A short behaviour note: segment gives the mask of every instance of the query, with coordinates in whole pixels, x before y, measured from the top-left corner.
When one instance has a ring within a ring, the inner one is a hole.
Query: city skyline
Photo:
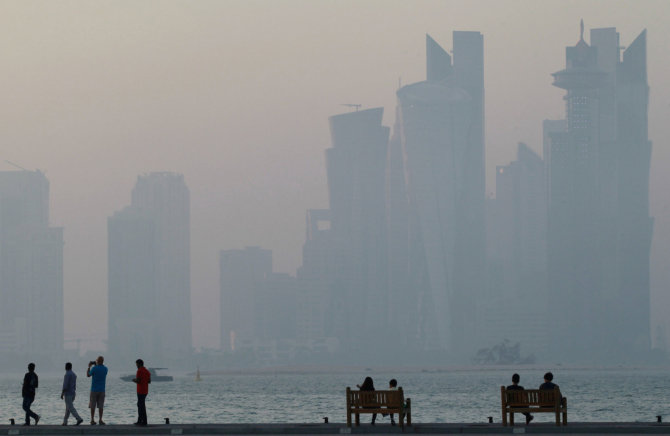
[[[92,93],[99,100],[71,99],[64,93],[97,90],[85,79],[95,68],[88,64],[64,81],[61,75],[69,64],[83,67],[76,51],[66,51],[63,63],[53,63],[51,47],[35,48],[33,39],[27,39],[23,57],[17,57],[15,48],[8,48],[10,62],[32,73],[19,80],[16,67],[10,67],[8,83],[19,84],[7,94],[17,102],[5,118],[6,143],[21,145],[22,151],[13,150],[6,158],[23,166],[43,168],[52,184],[52,225],[65,227],[65,263],[71,268],[86,265],[88,270],[67,269],[65,279],[67,337],[104,336],[106,332],[75,308],[105,298],[105,268],[86,260],[100,258],[105,251],[104,218],[123,206],[135,175],[160,169],[184,173],[193,191],[194,255],[205,261],[192,267],[194,312],[202,315],[193,327],[197,346],[219,344],[219,339],[202,320],[218,317],[217,251],[259,245],[273,250],[278,271],[295,273],[304,234],[303,224],[305,209],[324,207],[326,198],[323,153],[328,141],[327,118],[341,111],[340,103],[363,103],[365,107],[385,107],[384,126],[392,126],[398,75],[404,84],[422,79],[424,33],[430,33],[441,45],[449,47],[451,29],[477,29],[486,37],[485,49],[487,102],[487,192],[492,192],[493,167],[511,161],[516,142],[524,141],[537,153],[541,148],[541,119],[560,117],[563,109],[559,90],[550,89],[551,73],[561,68],[560,51],[577,41],[579,20],[583,15],[588,28],[616,25],[622,36],[622,45],[628,45],[645,27],[649,27],[650,137],[658,145],[666,127],[661,122],[665,92],[659,72],[666,59],[659,52],[665,37],[657,23],[664,3],[649,2],[634,17],[628,12],[634,3],[623,2],[615,12],[601,2],[584,2],[581,7],[567,8],[548,2],[545,10],[556,17],[543,34],[537,23],[502,19],[506,33],[460,3],[419,2],[418,13],[425,19],[421,24],[404,27],[392,20],[398,39],[384,41],[364,32],[369,47],[376,47],[380,55],[365,54],[371,61],[356,68],[342,63],[343,58],[333,58],[332,66],[342,77],[323,76],[330,86],[335,85],[340,95],[328,97],[311,81],[285,75],[274,57],[267,58],[286,88],[313,93],[308,97],[298,97],[288,112],[302,114],[299,125],[277,116],[283,124],[267,124],[272,138],[254,133],[255,127],[281,113],[285,99],[267,101],[252,93],[250,99],[232,98],[230,108],[217,113],[214,98],[226,101],[224,95],[192,99],[201,89],[186,86],[187,71],[159,79],[135,99]],[[658,165],[667,165],[667,149],[657,146],[652,157],[652,214],[657,220],[656,244],[667,241],[667,201],[658,193],[663,181]],[[115,115],[115,105],[124,108],[126,116],[114,116],[116,132],[107,139],[72,129],[83,109],[91,115],[81,118],[102,131],[101,115]],[[41,107],[62,109],[37,113],[36,119],[46,121],[41,129],[13,128],[25,125],[32,108],[28,84],[46,92]],[[171,106],[194,109],[202,105],[202,118],[186,117],[176,109],[160,117],[151,116],[152,111]],[[198,145],[198,138],[226,151],[230,143],[246,144],[251,153],[219,153]],[[360,11],[363,17],[378,9],[397,13],[408,6],[372,2]],[[198,23],[206,12],[220,12],[212,3],[202,2],[186,16]],[[250,134],[244,141],[231,130],[215,127],[215,118],[238,124]],[[134,59],[135,51],[111,51],[109,42],[98,48],[115,60]],[[117,64],[123,80],[139,70],[138,83],[150,83],[146,71]],[[178,8],[169,3],[154,30],[165,30]],[[656,283],[667,287],[667,277],[656,247]],[[501,76],[501,69],[513,76],[522,68],[531,69],[524,84]],[[314,40],[333,56],[338,56],[337,46],[325,36]],[[47,66],[55,88],[45,88],[36,67]],[[28,20],[19,6],[9,4],[9,12],[33,23],[42,19],[39,15]],[[150,33],[141,33],[142,50],[156,46]],[[516,59],[511,63],[501,62],[502,42]],[[70,172],[84,180],[76,190],[66,182]],[[132,23],[136,18],[120,17],[112,12],[115,26]],[[532,9],[531,3],[507,2],[507,9]],[[184,38],[184,44],[220,39],[201,39],[214,34],[198,34],[196,39]],[[288,3],[318,16],[322,13],[303,3]],[[338,34],[342,46],[352,48],[352,36]],[[52,137],[55,146],[45,151],[42,133]],[[501,113],[502,100],[512,105],[514,116]],[[190,92],[157,93],[165,85]],[[89,211],[89,205],[100,212],[98,217],[69,211]],[[545,36],[552,40],[529,43],[530,35]],[[245,86],[244,75],[223,76]],[[287,171],[295,176],[285,184],[277,183]],[[345,15],[351,4],[327,12]],[[372,83],[369,73],[376,77],[377,85],[360,88],[363,83]],[[500,88],[509,88],[518,99],[510,99]],[[260,205],[271,211],[265,217],[257,212]],[[43,64],[30,60],[33,52],[41,56]],[[156,153],[147,145],[163,143]],[[90,110],[94,101],[105,102],[95,110]],[[45,26],[59,36],[62,28]],[[264,79],[255,84],[267,93]],[[441,17],[425,18],[426,10]],[[252,122],[245,115],[257,109]],[[56,12],[52,23],[63,22]],[[181,62],[194,62],[194,57],[181,58]],[[149,11],[139,8],[137,18]],[[160,104],[147,104],[154,96]],[[130,118],[141,113],[135,125]],[[526,91],[538,98],[522,97]],[[244,198],[254,199],[244,204],[239,201]],[[223,177],[212,183],[214,174]],[[20,32],[11,25],[8,32]],[[259,3],[270,11],[272,5]],[[396,57],[385,55],[390,49]]]

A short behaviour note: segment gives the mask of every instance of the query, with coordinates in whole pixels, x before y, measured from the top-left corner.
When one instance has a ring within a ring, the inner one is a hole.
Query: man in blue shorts
[[[91,410],[91,426],[96,424],[94,417],[96,405],[99,413],[99,425],[105,425],[105,423],[102,419],[105,396],[105,388],[106,376],[108,371],[107,367],[103,365],[104,360],[104,356],[98,356],[95,362],[89,362],[87,373],[87,377],[92,377],[92,379],[89,406]]]

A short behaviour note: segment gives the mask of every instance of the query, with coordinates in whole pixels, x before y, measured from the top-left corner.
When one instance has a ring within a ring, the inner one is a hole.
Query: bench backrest
[[[559,388],[556,387],[552,390],[541,390],[537,389],[519,390],[508,390],[503,386],[501,388],[506,406],[512,407],[519,406],[537,406],[552,407],[559,406],[561,401],[561,394]]]
[[[348,386],[346,390],[347,398],[347,407],[352,408],[379,407],[385,407],[400,408],[404,403],[404,394],[402,388],[398,388],[397,390],[381,390],[369,391],[351,390]]]

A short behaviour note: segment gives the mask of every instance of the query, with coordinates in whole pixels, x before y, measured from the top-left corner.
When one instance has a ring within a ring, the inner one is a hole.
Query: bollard
[[[324,422],[325,424],[329,423],[328,418],[329,417],[323,417]]]
[[[489,424],[493,423],[493,417],[489,416],[488,418],[488,422]]]
[[[165,424],[168,425],[170,424],[170,419],[168,417],[164,418],[165,420]]]
[[[657,417],[656,415],[657,421],[657,423],[662,423],[662,417],[663,416],[659,415]]]
[[[15,421],[12,417],[10,420],[10,425],[14,426],[15,425]]]

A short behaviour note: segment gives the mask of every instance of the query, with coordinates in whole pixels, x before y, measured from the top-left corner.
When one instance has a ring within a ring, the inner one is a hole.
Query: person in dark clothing
[[[398,389],[397,386],[397,380],[395,379],[391,379],[389,382],[389,390],[394,390],[394,391]],[[394,414],[392,412],[390,415],[391,423],[391,425],[394,426],[396,425],[394,418]]]
[[[553,374],[551,372],[547,372],[544,376],[544,381],[545,382],[540,385],[539,389],[544,390],[552,390],[556,387],[558,387],[557,385],[552,382],[553,378]]]
[[[31,416],[34,420],[36,426],[41,417],[31,410],[30,407],[35,398],[36,390],[38,387],[38,375],[34,372],[35,368],[35,363],[29,363],[27,372],[24,377],[22,389],[23,404],[22,407],[25,412],[25,426],[29,426]]]
[[[541,390],[552,390],[555,388],[559,388],[560,401],[561,405],[565,405],[565,399],[560,392],[560,388],[555,384],[551,381],[553,381],[553,375],[551,372],[547,372],[544,376],[544,383],[541,384],[539,388]]]
[[[362,385],[357,385],[360,391],[375,391],[373,380],[371,377],[366,377]],[[373,412],[372,416],[371,425],[375,425],[376,418],[377,414]]]
[[[507,386],[506,390],[524,390],[524,387],[519,385],[520,377],[516,372],[512,377],[512,385]],[[527,425],[534,419],[533,415],[527,412],[524,412],[523,415],[525,416]]]

